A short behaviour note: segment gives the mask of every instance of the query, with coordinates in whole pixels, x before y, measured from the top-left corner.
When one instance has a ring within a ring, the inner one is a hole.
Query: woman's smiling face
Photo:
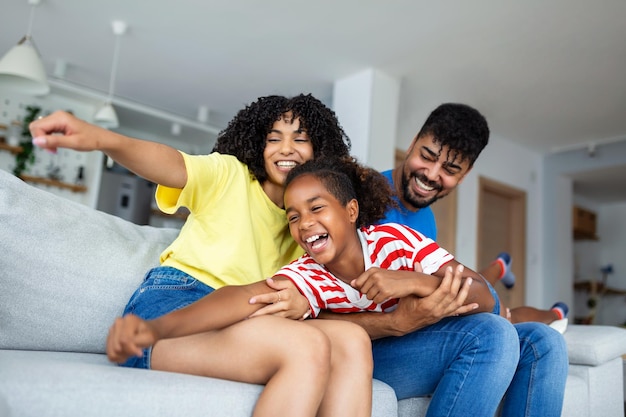
[[[286,113],[280,119],[273,123],[272,127],[266,136],[263,154],[265,170],[268,178],[263,182],[262,187],[264,191],[273,202],[279,207],[283,207],[283,197],[284,185],[288,172],[296,166],[314,158],[313,145],[306,131],[300,128],[300,119],[293,119],[291,113]]]
[[[283,186],[287,174],[292,168],[309,160],[313,159],[313,147],[307,132],[301,128],[299,119],[292,119],[291,113],[286,113],[283,117],[274,123],[270,131],[266,136],[265,147],[263,153],[268,180],[274,184]]]

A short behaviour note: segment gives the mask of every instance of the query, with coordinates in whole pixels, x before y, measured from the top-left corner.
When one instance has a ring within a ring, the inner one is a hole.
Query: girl
[[[308,252],[299,259],[284,267],[276,275],[291,279],[309,301],[311,316],[316,317],[322,308],[337,312],[392,311],[400,298],[410,295],[422,297],[428,296],[440,286],[442,280],[463,279],[471,280],[466,301],[477,304],[474,312],[492,311],[499,312],[499,306],[488,285],[478,274],[455,261],[450,254],[430,239],[407,227],[395,223],[367,226],[376,223],[394,203],[389,185],[385,177],[373,169],[361,166],[351,158],[311,161],[290,172],[286,181],[285,204],[291,235]],[[388,275],[387,270],[396,272]]]
[[[219,136],[213,154],[200,156],[188,155],[161,144],[131,138],[93,126],[64,112],[57,112],[34,122],[30,126],[34,145],[54,151],[58,146],[84,151],[101,150],[131,171],[158,184],[156,197],[159,207],[168,214],[184,205],[191,213],[177,238],[161,255],[161,265],[148,272],[140,287],[131,298],[124,312],[127,318],[155,319],[190,305],[220,287],[255,282],[269,276],[282,265],[298,257],[303,252],[289,235],[283,208],[283,187],[286,175],[291,169],[315,157],[348,154],[349,142],[332,111],[311,95],[301,95],[290,99],[280,96],[263,97],[240,111]],[[187,373],[267,385],[255,406],[254,416],[296,415],[300,416],[367,415],[370,404],[362,401],[363,393],[371,393],[371,351],[369,338],[360,327],[339,322],[300,322],[279,317],[300,318],[305,310],[302,297],[286,281],[273,284],[280,302],[266,308],[268,315],[223,328],[203,326],[203,320],[178,322],[174,327],[160,327],[158,342],[141,344],[148,348],[132,350],[133,357],[117,355],[109,348],[109,358],[126,366]],[[110,332],[110,340],[125,329],[132,320],[117,319]],[[125,336],[117,341],[123,345],[128,342]]]
[[[502,309],[498,295],[486,279],[455,261],[451,255],[432,240],[411,228],[395,223],[366,226],[378,222],[389,208],[397,204],[391,197],[391,190],[387,179],[376,171],[359,165],[351,158],[310,161],[291,171],[286,180],[285,205],[291,234],[307,253],[299,259],[282,268],[276,275],[289,278],[308,299],[311,317],[316,317],[322,309],[344,313],[364,311],[392,311],[400,298],[410,295],[421,297],[429,296],[441,283],[440,279],[456,268],[456,273],[473,281],[467,301],[479,303],[476,311],[490,311],[510,319],[509,309]],[[389,271],[411,271],[403,275],[385,273]],[[533,317],[523,317],[520,321],[533,321]]]

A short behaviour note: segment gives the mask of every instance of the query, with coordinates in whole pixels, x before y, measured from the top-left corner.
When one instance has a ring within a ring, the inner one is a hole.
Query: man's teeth
[[[276,163],[279,167],[292,168],[294,167],[298,164],[294,161],[279,161]]]
[[[435,188],[433,187],[428,186],[422,182],[416,177],[415,176],[415,181],[419,188],[420,188],[426,191],[431,191]]]

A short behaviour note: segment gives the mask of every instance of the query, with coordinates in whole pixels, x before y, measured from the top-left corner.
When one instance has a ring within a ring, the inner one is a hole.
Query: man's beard
[[[430,181],[420,174],[414,174],[406,173],[402,177],[402,183],[403,197],[404,201],[410,204],[415,209],[421,209],[429,206],[439,199],[445,196],[447,194],[441,194],[441,186]],[[411,188],[411,182],[413,182],[416,176],[419,180],[419,181],[429,186],[438,191],[436,194],[429,198],[424,197],[412,193]]]

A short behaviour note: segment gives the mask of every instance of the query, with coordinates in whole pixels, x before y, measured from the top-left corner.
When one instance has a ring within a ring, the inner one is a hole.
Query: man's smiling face
[[[402,175],[400,184],[395,185],[402,187],[398,190],[402,203],[409,209],[415,210],[429,206],[437,200],[449,194],[462,180],[471,168],[468,159],[464,160],[460,154],[435,142],[431,133],[420,137],[415,137],[402,167]]]

